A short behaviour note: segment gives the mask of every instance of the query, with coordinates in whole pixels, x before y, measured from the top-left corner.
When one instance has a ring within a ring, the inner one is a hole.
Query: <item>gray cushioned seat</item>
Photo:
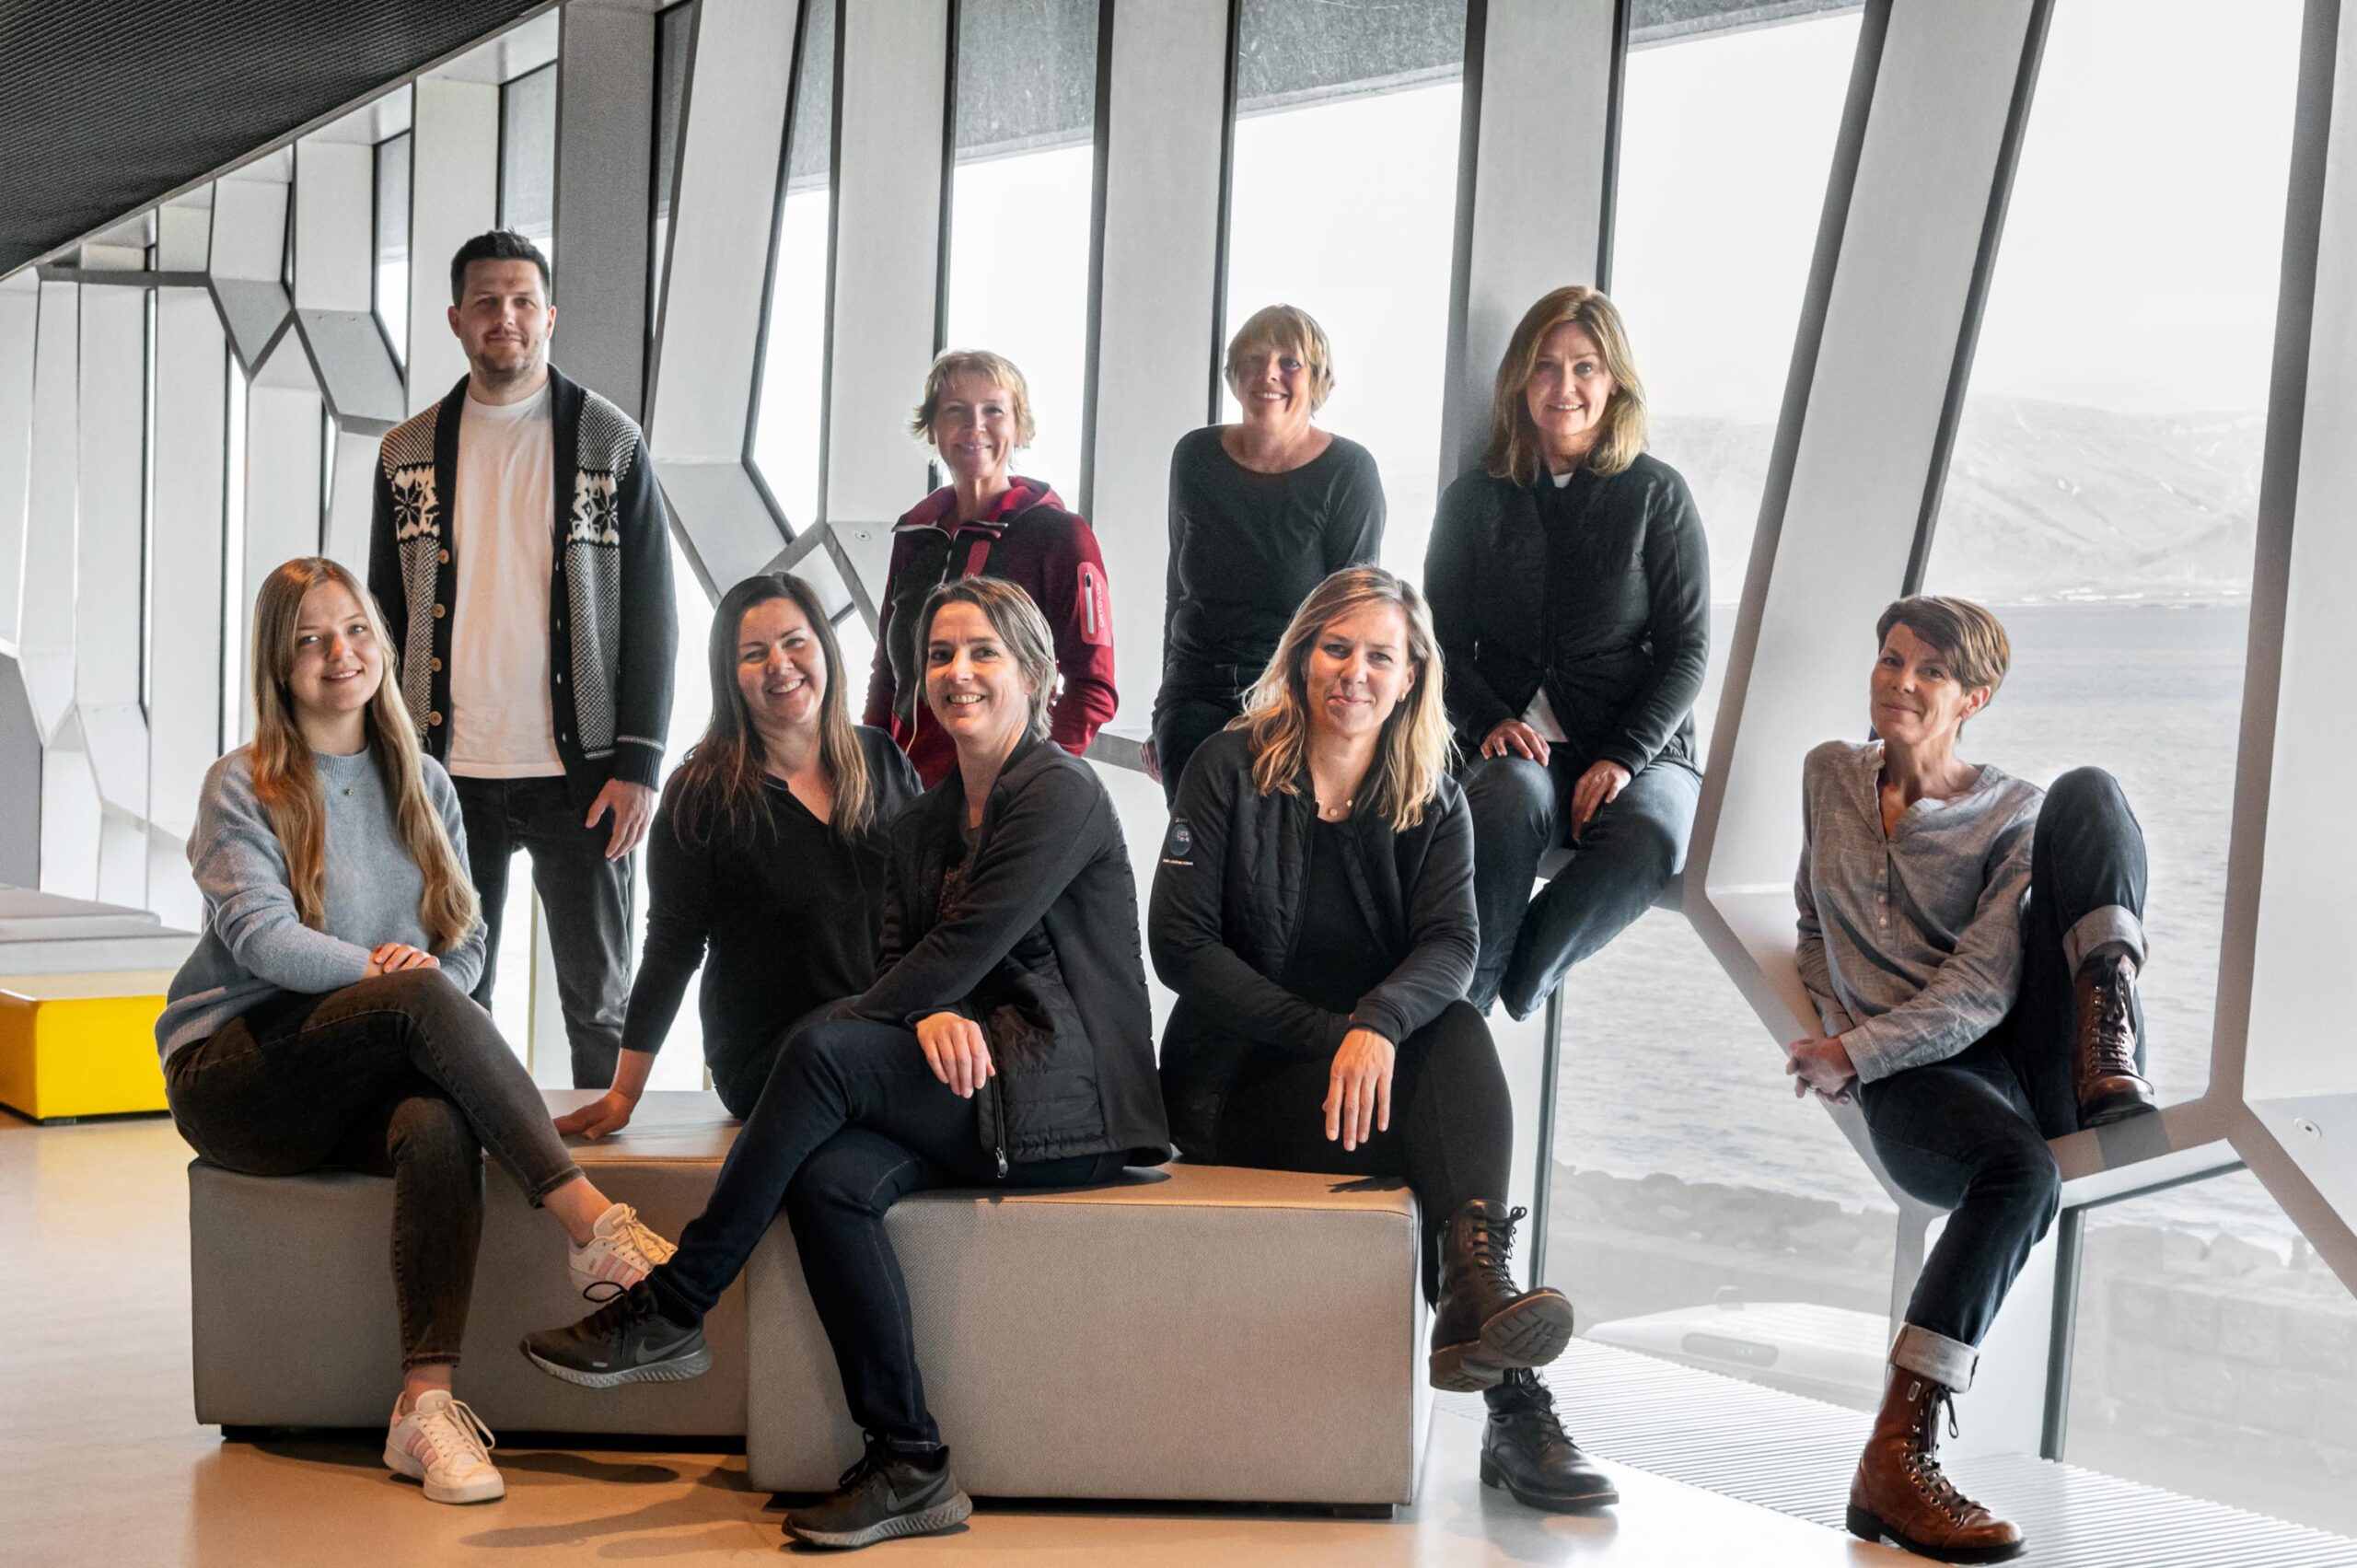
[[[1428,1404],[1422,1356],[1426,1318],[1416,1280],[1416,1207],[1403,1185],[1178,1163],[1102,1189],[1002,1194],[953,1191],[915,1194],[895,1206],[886,1223],[908,1282],[927,1396],[967,1490],[984,1495],[1380,1504],[1412,1502]],[[748,1479],[764,1491],[826,1491],[860,1452],[830,1353],[809,1301],[788,1227],[782,1219],[757,1251],[744,1279],[750,1324]]]
[[[390,1180],[332,1169],[284,1179],[239,1176],[199,1159],[190,1165],[193,1374],[197,1421],[226,1425],[354,1427],[383,1424],[400,1387],[398,1320],[390,1275]],[[523,1333],[575,1320],[588,1309],[572,1291],[564,1235],[551,1217],[533,1212],[502,1169],[486,1169],[484,1231],[457,1390],[494,1430],[729,1436],[745,1431],[744,1292],[732,1288],[704,1326],[715,1357],[710,1373],[686,1383],[591,1392],[538,1371],[517,1349]],[[610,1198],[635,1205],[644,1220],[670,1239],[702,1208],[737,1128],[713,1093],[649,1092],[626,1131],[595,1144],[572,1139],[575,1159]],[[547,1095],[553,1113],[595,1096],[569,1090]]]

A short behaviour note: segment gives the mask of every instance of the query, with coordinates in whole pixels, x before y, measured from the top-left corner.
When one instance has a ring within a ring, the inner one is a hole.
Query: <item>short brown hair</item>
[[[1879,650],[1894,627],[1903,625],[1943,656],[1958,681],[1968,689],[1987,687],[1993,695],[2010,668],[2010,643],[2003,626],[1991,611],[1977,603],[1955,597],[1913,595],[1890,603],[1876,623],[1876,645]]]
[[[1309,403],[1312,415],[1323,407],[1335,385],[1331,345],[1323,329],[1305,309],[1283,302],[1260,308],[1246,319],[1228,342],[1223,373],[1231,389],[1236,390],[1238,361],[1246,347],[1264,343],[1280,351],[1289,350],[1299,355],[1309,371]]]
[[[1645,448],[1648,426],[1645,394],[1633,361],[1623,319],[1609,298],[1599,290],[1573,285],[1553,290],[1534,303],[1517,324],[1499,365],[1493,388],[1491,432],[1481,466],[1491,476],[1524,483],[1536,481],[1543,459],[1538,432],[1530,418],[1524,396],[1546,336],[1563,325],[1577,324],[1594,339],[1606,369],[1617,385],[1601,418],[1602,427],[1583,466],[1605,476],[1624,471]]]
[[[990,350],[951,349],[937,356],[926,375],[922,400],[909,424],[911,435],[929,445],[933,444],[933,428],[950,378],[958,374],[971,373],[986,376],[1006,390],[1015,422],[1015,445],[1019,447],[1030,447],[1037,434],[1026,377],[1011,360]]]

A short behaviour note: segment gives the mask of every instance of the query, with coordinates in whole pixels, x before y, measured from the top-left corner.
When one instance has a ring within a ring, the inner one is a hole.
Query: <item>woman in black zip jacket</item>
[[[1491,439],[1480,468],[1452,483],[1440,501],[1426,558],[1425,586],[1450,673],[1448,704],[1467,768],[1462,780],[1475,825],[1481,955],[1468,996],[1484,1013],[1499,999],[1517,1019],[1536,1011],[1571,966],[1596,952],[1645,911],[1682,867],[1700,787],[1691,711],[1702,681],[1709,640],[1708,541],[1683,479],[1644,450],[1645,402],[1618,311],[1601,292],[1570,286],[1545,295],[1523,317],[1502,359],[1494,387]],[[1530,889],[1542,855],[1564,844],[1575,854],[1534,900]]]
[[[1426,610],[1413,588],[1386,571],[1363,566],[1333,574],[1303,602],[1237,721],[1200,746],[1183,780],[1155,878],[1149,929],[1155,970],[1178,995],[1163,1044],[1162,1076],[1180,1149],[1190,1159],[1283,1169],[1407,1178],[1426,1220],[1423,1293],[1437,1305],[1429,1376],[1443,1389],[1490,1390],[1482,1476],[1537,1506],[1574,1507],[1613,1501],[1613,1489],[1566,1438],[1532,1369],[1558,1356],[1573,1334],[1571,1305],[1555,1290],[1518,1291],[1506,1266],[1517,1212],[1505,1208],[1512,1144],[1512,1101],[1486,1024],[1461,998],[1476,949],[1471,827],[1461,794],[1445,773],[1448,745],[1438,655]]]
[[[1074,1186],[1107,1180],[1128,1164],[1159,1165],[1170,1152],[1155,1071],[1132,872],[1111,799],[1091,767],[1047,740],[1055,658],[1048,625],[1023,589],[997,578],[964,577],[937,587],[923,610],[926,697],[934,718],[957,745],[957,768],[893,822],[878,976],[866,992],[793,1033],[728,1157],[705,1211],[684,1230],[671,1270],[571,1328],[528,1337],[525,1352],[552,1374],[592,1387],[691,1376],[708,1358],[699,1326],[784,1206],[867,1452],[835,1494],[788,1517],[787,1532],[813,1545],[842,1547],[950,1528],[970,1511],[923,1395],[906,1291],[882,1221],[902,1194],[937,1185]]]

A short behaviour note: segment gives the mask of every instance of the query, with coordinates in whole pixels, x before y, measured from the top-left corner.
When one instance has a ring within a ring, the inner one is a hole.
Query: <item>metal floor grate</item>
[[[1547,1373],[1569,1427],[1584,1446],[1605,1458],[1841,1530],[1850,1480],[1870,1421],[1861,1412],[1596,1342],[1577,1339]],[[2014,1455],[1959,1459],[1947,1467],[1968,1494],[2003,1501],[2005,1514],[2021,1525],[2031,1549],[2018,1562],[2042,1568],[2350,1568],[2357,1563],[2357,1540],[2028,1456]]]

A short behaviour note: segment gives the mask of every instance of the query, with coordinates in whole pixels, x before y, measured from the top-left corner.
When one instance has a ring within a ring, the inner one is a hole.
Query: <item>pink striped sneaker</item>
[[[505,1482],[487,1455],[496,1440],[468,1405],[439,1389],[423,1395],[405,1415],[397,1405],[389,1431],[383,1461],[397,1473],[422,1481],[426,1498],[436,1503],[467,1504],[502,1499]]]
[[[638,1219],[633,1207],[615,1202],[596,1222],[592,1240],[571,1250],[569,1261],[570,1273],[583,1298],[600,1304],[620,1295],[644,1277],[653,1267],[668,1260],[676,1249]]]

